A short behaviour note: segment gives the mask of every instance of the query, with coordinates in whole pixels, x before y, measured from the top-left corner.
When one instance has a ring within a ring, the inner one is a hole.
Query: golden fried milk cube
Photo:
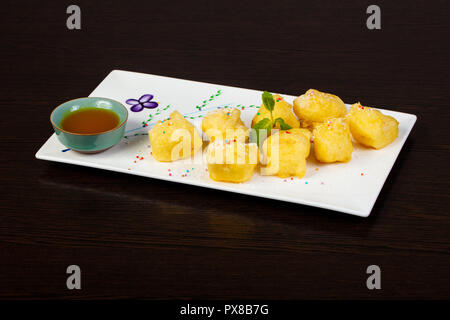
[[[300,123],[293,113],[292,109],[292,105],[285,101],[280,95],[274,94],[273,97],[275,101],[274,109],[272,112],[274,120],[280,117],[284,120],[285,123],[289,125],[293,128],[300,128]],[[252,121],[252,127],[261,120],[265,118],[271,119],[270,111],[265,108],[263,103],[258,110]],[[280,129],[280,125],[278,122],[275,126],[276,129]]]
[[[361,144],[365,146],[380,149],[392,143],[398,137],[398,122],[395,118],[383,114],[379,111],[373,108],[363,106],[359,103],[352,105],[352,106],[348,115],[347,116],[351,132],[354,139]]]
[[[228,139],[229,140],[237,139],[243,142],[248,139],[249,133],[248,128],[245,126],[240,117],[241,111],[237,109],[233,108],[225,108],[209,112],[202,120],[202,130],[210,140],[212,142],[217,139],[222,140]]]
[[[342,117],[346,114],[347,110],[343,101],[338,96],[313,89],[309,89],[306,93],[300,96],[294,100],[294,105],[293,109],[298,118],[307,121],[306,123],[315,122],[322,122],[328,119]]]
[[[257,145],[253,143],[248,144],[236,141],[215,140],[208,147],[206,157],[207,164],[209,175],[212,180],[219,181],[238,183],[244,182],[250,180],[259,161],[259,153]]]
[[[345,119],[341,118],[336,118],[334,119],[330,119],[320,124],[316,123],[313,130],[314,152],[315,156],[318,161],[327,163],[336,162],[347,162],[351,160],[353,149],[349,127]]]
[[[263,153],[265,161],[267,162],[266,167],[261,169],[261,175],[277,175],[278,177],[285,178],[291,176],[295,176],[302,178],[306,172],[306,159],[310,152],[310,146],[311,132],[306,129],[294,128],[289,130],[279,131],[271,135],[264,141],[263,148]]]
[[[168,162],[188,158],[192,156],[202,148],[202,140],[196,128],[177,111],[173,111],[168,119],[160,121],[149,131],[149,138],[152,149],[152,155],[157,161]]]

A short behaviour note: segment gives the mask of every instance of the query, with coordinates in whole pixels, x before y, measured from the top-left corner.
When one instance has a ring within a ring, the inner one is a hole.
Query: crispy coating
[[[200,150],[202,146],[202,140],[198,132],[194,126],[181,115],[178,111],[173,111],[168,119],[162,121],[158,121],[156,125],[149,131],[149,138],[152,149],[152,155],[157,161],[168,162],[186,158],[193,156],[196,152]]]
[[[306,172],[306,159],[310,152],[310,146],[311,132],[306,129],[294,128],[292,129],[278,132],[272,135],[264,141],[263,148],[263,153],[267,163],[266,167],[260,171],[264,175],[275,175],[279,177],[284,178],[291,176],[295,176],[302,178]]]
[[[383,114],[379,111],[373,108],[363,106],[359,103],[357,103],[352,106],[348,115],[349,124],[352,135],[356,141],[365,146],[377,149],[383,148],[393,142],[398,137],[398,122],[395,118]]]
[[[210,140],[212,142],[217,139],[220,140],[231,140],[236,139],[243,142],[248,139],[249,133],[248,128],[245,126],[240,117],[241,111],[237,109],[233,108],[228,108],[226,109],[220,109],[210,112],[203,118],[202,123],[202,130]]]
[[[259,153],[257,145],[253,143],[249,144],[236,141],[215,140],[208,147],[206,157],[207,164],[209,175],[212,180],[236,183],[240,183],[250,180],[259,161]]]
[[[316,123],[313,130],[314,144],[314,152],[315,156],[318,161],[327,163],[336,162],[347,162],[351,160],[353,149],[349,127],[345,119],[341,118],[334,119],[330,119],[323,123],[318,124]]]
[[[312,122],[322,122],[328,119],[342,117],[346,114],[347,110],[344,103],[339,97],[332,94],[321,92],[314,89],[310,89],[304,94],[295,99],[293,109],[298,118],[305,121],[306,125]]]

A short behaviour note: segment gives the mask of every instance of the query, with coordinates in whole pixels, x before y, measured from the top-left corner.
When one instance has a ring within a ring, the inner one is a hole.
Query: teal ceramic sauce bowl
[[[50,120],[59,141],[66,147],[79,152],[86,153],[97,153],[109,149],[120,141],[124,135],[126,124],[128,117],[128,111],[122,104],[112,99],[96,97],[88,97],[71,100],[64,103],[55,108],[51,114]],[[84,134],[69,132],[61,128],[61,121],[72,112],[83,109],[84,108],[102,108],[107,109],[115,113],[119,118],[119,124],[114,128],[104,132],[92,134]]]

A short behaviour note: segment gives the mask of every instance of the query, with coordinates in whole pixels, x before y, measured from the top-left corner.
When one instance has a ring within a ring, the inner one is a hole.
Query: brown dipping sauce
[[[119,116],[115,113],[107,109],[99,108],[85,108],[72,112],[62,119],[61,124],[61,128],[66,131],[74,133],[83,134],[96,134],[111,130],[115,128],[119,123]]]

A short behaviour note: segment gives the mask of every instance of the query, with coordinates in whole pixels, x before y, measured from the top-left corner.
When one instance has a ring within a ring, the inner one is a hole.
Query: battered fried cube
[[[253,143],[249,144],[236,141],[215,140],[208,146],[206,158],[209,175],[212,180],[236,183],[240,183],[250,180],[259,161],[259,153],[257,145]]]
[[[248,139],[249,133],[248,128],[245,126],[240,117],[241,113],[240,110],[233,108],[228,108],[226,109],[220,109],[210,112],[203,118],[202,123],[202,130],[210,140],[212,143],[215,139],[222,140],[232,140],[236,139],[243,142]]]
[[[319,124],[315,123],[313,131],[314,147],[314,152],[315,156],[318,161],[327,163],[336,162],[347,162],[351,160],[353,149],[349,127],[347,122],[342,118],[337,118],[333,119],[330,119],[325,122]]]
[[[361,144],[365,146],[380,149],[392,143],[398,137],[398,122],[395,118],[383,114],[379,111],[373,108],[363,106],[359,103],[353,104],[347,116],[348,117],[350,129],[354,139]]]
[[[293,113],[292,109],[292,105],[285,101],[280,95],[274,94],[273,97],[275,101],[274,109],[272,113],[273,113],[273,119],[282,118],[286,124],[290,125],[293,128],[300,128],[300,123]],[[256,124],[261,120],[265,118],[271,119],[270,111],[265,108],[263,103],[258,110],[252,121],[252,128]],[[273,128],[280,129],[280,125],[278,122]]]
[[[342,117],[346,114],[347,110],[342,100],[337,96],[328,93],[324,93],[314,89],[310,89],[304,94],[294,100],[294,111],[298,118],[307,121],[304,123],[319,122],[323,122],[331,118],[337,118]]]
[[[306,172],[306,159],[310,152],[310,144],[311,132],[306,129],[294,128],[292,129],[278,132],[272,135],[264,141],[263,148],[264,159],[268,162],[265,168],[261,169],[261,174],[266,175],[277,175],[278,177],[285,178],[291,176],[295,176],[302,178]]]
[[[178,111],[174,111],[167,120],[159,121],[149,132],[149,137],[153,156],[157,161],[168,162],[186,158],[193,156],[196,152],[200,150],[202,146],[202,140],[198,132],[194,126],[181,115]]]

